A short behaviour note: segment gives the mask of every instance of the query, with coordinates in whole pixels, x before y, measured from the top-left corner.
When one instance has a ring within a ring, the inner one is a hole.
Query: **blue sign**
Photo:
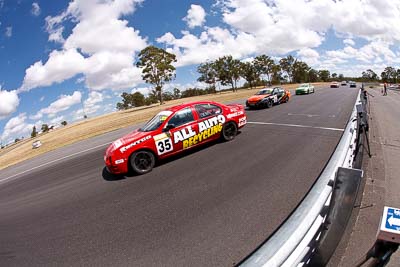
[[[400,231],[400,209],[391,208],[387,208],[387,212],[385,222],[385,228],[397,231]]]

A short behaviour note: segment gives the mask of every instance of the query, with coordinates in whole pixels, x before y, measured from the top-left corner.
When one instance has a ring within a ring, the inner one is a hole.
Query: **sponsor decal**
[[[247,123],[247,119],[245,115],[244,117],[240,118],[238,122],[238,127],[241,127]]]
[[[121,139],[119,139],[113,142],[114,149],[116,149],[123,145],[123,141],[122,143]]]
[[[168,152],[173,151],[173,146],[172,141],[169,134],[165,133],[164,133],[154,136],[154,139],[157,150],[158,155],[161,155]]]
[[[173,133],[174,135],[174,142],[175,144],[191,137],[195,135],[196,135],[196,133],[192,128],[191,126],[188,126],[180,130]]]
[[[223,127],[223,124],[226,120],[224,116],[223,115],[219,115],[217,116],[198,123],[199,131],[200,132],[196,134],[192,129],[191,133],[192,134],[183,140],[183,149],[185,149],[197,144],[221,132]]]
[[[156,145],[158,155],[170,152],[174,150],[174,145],[180,142],[182,142],[183,149],[186,149],[199,143],[221,132],[226,119],[224,115],[220,115],[207,119],[198,123],[198,133],[190,125],[172,133],[173,135],[173,143],[169,133],[164,133],[157,135],[153,137]]]
[[[124,162],[124,159],[118,159],[120,160],[116,160],[115,162],[116,166],[118,164],[120,164]]]
[[[227,118],[230,119],[237,116],[243,115],[245,113],[242,111],[237,111],[239,112],[232,113],[227,115]]]
[[[150,135],[145,137],[144,137],[128,145],[121,148],[120,147],[120,152],[123,153],[134,146],[135,146],[143,142],[152,138],[152,136]]]

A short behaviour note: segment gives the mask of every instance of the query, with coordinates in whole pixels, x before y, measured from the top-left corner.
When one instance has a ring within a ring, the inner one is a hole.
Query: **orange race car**
[[[280,87],[275,87],[273,88],[264,88],[262,89],[253,96],[247,99],[246,104],[247,108],[269,108],[271,107],[275,104],[279,104],[288,102],[291,96],[290,92]]]

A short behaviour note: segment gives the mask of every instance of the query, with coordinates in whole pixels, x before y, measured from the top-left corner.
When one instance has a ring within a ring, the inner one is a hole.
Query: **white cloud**
[[[0,97],[1,101],[0,110],[0,120],[7,117],[8,116],[14,112],[15,112],[19,104],[19,98],[16,91],[11,91],[1,90],[1,86],[0,89]]]
[[[343,42],[345,45],[354,46],[355,44],[354,40],[350,39],[344,39]]]
[[[370,42],[380,42],[394,43],[400,41],[400,25],[398,21],[400,14],[400,2],[388,0],[351,0],[343,1],[321,0],[317,1],[300,0],[219,0],[214,7],[219,7],[226,27],[206,27],[201,33],[197,34],[183,31],[181,37],[170,33],[166,33],[156,40],[169,46],[168,50],[176,54],[178,59],[177,66],[196,64],[230,54],[237,58],[243,58],[264,53],[274,56],[283,55],[297,51],[301,55],[307,49],[315,49],[325,41],[325,35],[332,29],[343,39],[347,49],[355,44],[353,38],[363,38]],[[318,57],[303,57],[313,64],[317,64]],[[344,61],[341,56],[336,61]],[[387,56],[391,56],[389,51],[386,51]]]
[[[45,115],[49,117],[55,117],[56,114],[62,111],[68,110],[68,109],[74,105],[81,103],[82,94],[78,91],[76,91],[71,95],[61,95],[57,100],[53,102],[47,107],[42,109],[34,115],[29,117],[31,118],[30,119],[36,120],[42,118],[44,114]]]
[[[320,56],[318,52],[316,50],[308,48],[303,48],[297,52],[298,57],[303,61],[310,65],[315,65],[319,63],[319,60]]]
[[[253,36],[246,33],[240,33],[236,36],[232,35],[229,30],[218,27],[211,27],[213,28],[208,28],[198,37],[188,32],[183,32],[183,36],[181,39],[177,39],[172,33],[167,33],[157,39],[157,42],[165,43],[173,47],[166,50],[177,55],[178,60],[176,64],[178,67],[187,65],[196,64],[209,60],[213,60],[223,55],[227,55],[229,54],[236,58],[242,57],[254,53],[256,50],[256,40]]]
[[[4,142],[8,143],[16,138],[20,138],[23,136],[29,136],[32,130],[33,126],[33,124],[29,124],[25,122],[27,118],[26,113],[22,113],[17,116],[10,119],[6,124],[2,133],[1,138]]]
[[[89,89],[101,90],[106,89],[123,89],[131,87],[142,81],[139,70],[134,65],[134,57],[137,52],[146,47],[147,41],[139,35],[138,31],[128,25],[128,21],[120,19],[122,16],[134,13],[137,4],[143,0],[126,0],[108,1],[86,0],[74,0],[69,3],[67,10],[56,16],[46,18],[46,29],[49,34],[49,40],[61,43],[63,47],[60,51],[52,51],[47,62],[38,61],[28,68],[20,91],[27,91],[37,87],[46,86],[64,81],[73,77],[78,74],[83,74],[86,85]],[[65,40],[63,36],[64,28],[63,23],[68,20],[75,24],[70,35]]]
[[[86,114],[92,114],[98,111],[101,107],[101,105],[98,105],[98,104],[103,102],[104,98],[102,93],[101,92],[93,91],[89,93],[89,97],[84,101],[84,110]]]
[[[32,5],[31,14],[35,16],[39,16],[41,12],[41,9],[38,3],[36,2],[32,3]]]
[[[326,51],[327,58],[331,59],[352,60],[352,61],[357,60],[366,63],[370,63],[375,61],[376,59],[381,58],[386,61],[386,64],[390,65],[394,63],[399,63],[400,61],[398,57],[394,52],[390,49],[391,43],[386,42],[382,41],[373,41],[357,49],[350,46],[346,46],[345,48],[338,50],[334,50]]]
[[[55,124],[59,124],[64,120],[64,116],[59,116],[57,117],[56,117],[49,121],[49,124],[53,125]]]
[[[27,91],[33,88],[41,86],[48,86],[54,83],[60,83],[68,79],[73,77],[79,73],[85,70],[86,62],[84,58],[77,50],[73,49],[58,51],[54,51],[50,53],[48,61],[44,64],[40,61],[36,62],[25,71],[25,75],[23,85],[19,88],[18,92]]]
[[[13,28],[10,26],[11,27],[6,27],[5,36],[9,38],[12,37],[12,32]]]
[[[206,13],[202,6],[198,5],[192,4],[190,8],[187,12],[187,16],[182,19],[185,21],[186,21],[189,28],[194,28],[197,26],[201,26],[205,23],[205,19]]]
[[[381,39],[389,41],[394,40],[400,41],[400,28],[399,24],[400,10],[400,1],[384,0],[370,0],[366,1],[352,0],[347,1],[337,1],[334,6],[337,15],[341,19],[336,19],[333,24],[336,31],[354,36],[362,37],[368,40],[372,40]]]

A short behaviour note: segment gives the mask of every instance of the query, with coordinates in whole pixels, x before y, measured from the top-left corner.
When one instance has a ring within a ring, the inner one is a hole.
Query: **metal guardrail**
[[[360,91],[348,122],[340,140],[332,156],[314,185],[307,195],[292,214],[269,239],[252,254],[239,265],[245,267],[264,266],[268,267],[283,266],[302,266],[308,262],[311,252],[315,249],[317,234],[325,220],[329,206],[335,177],[339,167],[352,168],[355,155],[357,137],[358,117],[356,105],[361,104],[361,91]]]

